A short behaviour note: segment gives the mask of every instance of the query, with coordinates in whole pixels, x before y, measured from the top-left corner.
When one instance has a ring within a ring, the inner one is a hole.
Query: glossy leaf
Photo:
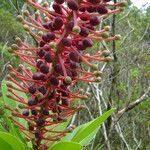
[[[60,142],[52,146],[49,150],[63,150],[61,149],[68,150],[82,150],[83,149],[81,144],[74,142]]]
[[[2,106],[4,104],[12,108],[16,108],[17,104],[18,103],[13,100],[7,97],[8,90],[7,89],[6,81],[4,79],[2,82],[2,93],[3,101],[1,101]],[[3,119],[4,119],[6,123],[9,128],[11,134],[14,135],[19,138],[25,143],[25,141],[22,136],[19,130],[13,125],[8,117],[10,114],[10,110],[9,112],[6,108],[5,110],[5,114],[3,115]],[[27,122],[23,119],[21,119],[17,118],[17,121],[26,127],[27,127]],[[25,99],[27,99],[27,98],[26,94],[25,94],[21,92],[17,92],[18,95]]]
[[[4,104],[5,104],[13,108],[15,108],[17,104],[16,103],[16,102],[6,96],[8,93],[7,89],[6,82],[4,79],[2,82],[2,94],[4,102]],[[9,115],[9,112],[8,113]]]
[[[101,116],[93,120],[89,123],[88,124],[87,126],[85,123],[85,127],[81,130],[79,131],[81,132],[77,132],[77,134],[73,137],[72,141],[82,143],[87,143],[82,141],[86,141],[85,139],[97,129],[98,129],[103,122],[116,110],[114,109],[112,109],[106,112]]]
[[[71,118],[70,117],[67,119],[68,120],[58,125],[55,129],[56,130],[63,130],[67,128],[67,124],[68,125]]]
[[[97,132],[101,124],[116,110],[114,109],[112,109],[106,112],[101,116],[85,124],[78,126],[74,131],[63,138],[62,137],[62,141],[72,141],[80,143],[83,145],[85,145],[89,144],[89,142],[93,139]]]
[[[67,119],[68,120],[60,124],[57,124],[59,125],[55,127],[55,131],[62,131],[67,128],[67,124],[68,125],[71,118],[70,117]],[[55,144],[57,142],[51,141],[53,142],[49,142],[49,146],[50,144],[51,146]],[[53,134],[51,133],[50,133],[51,135]]]
[[[85,124],[83,124],[74,129],[73,132],[69,133],[64,137],[60,140],[64,141],[71,141],[76,134],[78,133],[89,124],[87,123]]]
[[[0,148],[4,150],[13,150],[11,146],[12,145],[10,145],[2,139],[0,137]]]
[[[8,133],[4,132],[0,132],[0,143],[3,143],[1,144],[0,144],[0,148],[4,150],[7,150],[6,148],[6,147],[9,148],[8,150],[21,150],[25,150],[25,148],[23,144],[20,140]]]
[[[1,101],[1,104],[4,105],[5,104],[11,107],[15,108],[16,107],[16,103],[6,96],[7,92],[8,93],[7,89],[6,82],[4,79],[2,82],[2,88],[1,86],[2,90],[2,93],[3,101]],[[9,119],[8,117],[10,114],[10,113],[6,108],[5,110],[5,114],[3,115],[3,119],[4,119],[6,123],[9,128],[11,134],[16,135],[16,133],[13,125]]]

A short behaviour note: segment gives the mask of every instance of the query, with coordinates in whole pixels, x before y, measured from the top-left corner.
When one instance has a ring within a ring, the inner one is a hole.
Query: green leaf
[[[83,148],[81,144],[74,142],[60,142],[52,146],[49,150],[63,150],[61,149],[68,150],[82,150]]]
[[[25,141],[22,136],[22,134],[17,127],[13,125],[13,124],[8,117],[10,115],[10,111],[6,109],[5,110],[5,114],[3,116],[4,119],[9,128],[10,133],[13,135],[14,135],[19,138],[25,143]],[[2,82],[2,89],[3,103],[1,100],[1,104],[5,104],[10,107],[12,108],[16,108],[16,107],[18,103],[14,101],[14,100],[7,97],[8,90],[7,89],[6,81],[4,79]],[[27,123],[26,120],[19,118],[18,117],[17,121],[24,126],[27,127]],[[25,99],[27,99],[27,97],[25,93],[17,91],[16,94]]]
[[[0,143],[2,142],[2,144],[0,144],[0,146],[1,149],[6,150],[25,150],[25,148],[23,144],[20,140],[8,133],[2,132],[0,132]]]
[[[0,148],[2,148],[4,150],[12,150],[11,146],[6,142],[2,139],[0,137]]]
[[[0,121],[0,123],[0,131],[6,131],[6,130],[2,125]]]
[[[68,123],[69,124],[71,118],[70,116],[67,120],[67,121],[64,122],[55,127],[55,131],[62,131],[67,128]],[[54,141],[50,142],[50,144],[51,146],[55,144],[57,142],[52,142]]]
[[[8,93],[7,89],[6,82],[4,79],[2,82],[2,97],[3,95],[4,104],[5,104],[13,108],[16,108],[16,102],[6,96]],[[6,112],[9,114],[10,114],[8,111]]]
[[[98,129],[97,129],[94,131],[82,140],[80,143],[81,144],[85,146],[89,144],[94,138],[96,135],[98,131]]]
[[[88,137],[88,136],[93,133],[96,129],[98,129],[103,122],[116,110],[114,109],[112,109],[106,112],[101,116],[95,119],[88,123],[88,125],[85,124],[85,127],[81,130],[79,131],[81,132],[77,132],[77,134],[73,137],[72,141],[82,143],[86,143],[86,138],[90,139]]]
[[[114,109],[112,109],[106,112],[101,116],[85,124],[78,126],[74,131],[63,138],[62,137],[62,141],[72,141],[77,142],[83,145],[85,145],[89,144],[89,143],[95,136],[98,131],[99,128],[102,123],[116,110]]]
[[[65,141],[71,141],[76,134],[78,133],[88,125],[88,123],[84,124],[83,124],[74,129],[73,132],[72,132],[68,134],[60,140]]]
[[[3,101],[1,101],[2,106],[4,104],[5,104],[11,107],[16,108],[16,103],[7,97],[6,94],[8,93],[7,89],[6,82],[4,79],[2,82],[2,93]],[[6,108],[5,110],[5,115],[4,113],[3,118],[8,126],[9,126],[10,133],[14,135],[16,134],[15,131],[15,129],[13,125],[8,117],[10,114],[10,113]]]
[[[61,130],[61,131],[67,128],[67,124],[68,125],[71,118],[70,117],[67,119],[68,120],[58,125],[55,129],[56,130]]]

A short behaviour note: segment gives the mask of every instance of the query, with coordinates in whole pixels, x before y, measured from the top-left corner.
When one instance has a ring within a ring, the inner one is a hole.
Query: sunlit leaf
[[[82,150],[82,145],[78,143],[74,142],[60,142],[52,146],[49,150]]]
[[[0,146],[0,147],[2,150],[25,150],[24,144],[18,139],[10,134],[5,132],[0,132],[0,143],[1,141]],[[1,145],[2,142],[4,144]],[[7,146],[7,149],[6,148]]]

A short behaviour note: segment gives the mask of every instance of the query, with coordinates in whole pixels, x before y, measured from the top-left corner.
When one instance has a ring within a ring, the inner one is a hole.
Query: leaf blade
[[[49,150],[63,150],[61,149],[70,150],[82,150],[83,149],[81,144],[74,142],[60,142],[52,146]]]
[[[106,112],[101,116],[89,122],[87,126],[87,124],[84,124],[83,128],[82,126],[83,129],[76,133],[74,137],[73,137],[71,141],[76,142],[83,143],[81,144],[85,145],[87,144],[86,139],[87,138],[89,139],[90,134],[93,135],[92,134],[97,128],[98,130],[100,126],[115,110],[116,109],[112,109]],[[90,141],[88,140],[87,140],[88,142]],[[92,136],[91,138],[92,141]]]
[[[11,135],[11,134],[4,132],[0,132],[0,136],[1,142],[3,140],[6,144],[7,142],[7,146],[8,144],[10,148],[11,146],[12,150],[25,150],[24,144],[18,139],[14,136]]]

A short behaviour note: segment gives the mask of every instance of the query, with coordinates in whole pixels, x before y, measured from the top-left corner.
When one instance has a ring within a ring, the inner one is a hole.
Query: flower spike
[[[105,41],[120,40],[120,35],[110,36],[108,33],[111,27],[107,26],[98,31],[97,27],[101,22],[101,20],[107,18],[109,15],[121,12],[122,8],[125,4],[123,3],[110,3],[110,0],[54,0],[51,11],[47,2],[42,5],[35,0],[26,0],[27,4],[35,8],[36,10],[35,16],[28,11],[24,11],[23,16],[18,16],[18,18],[23,24],[24,30],[26,30],[33,38],[36,41],[37,45],[33,46],[17,37],[16,40],[18,44],[13,44],[10,51],[15,55],[19,57],[23,64],[19,66],[18,70],[9,65],[10,73],[7,77],[9,81],[7,84],[9,92],[8,97],[9,97],[18,103],[18,108],[14,109],[7,106],[4,106],[13,113],[10,118],[14,123],[24,134],[27,139],[32,141],[34,149],[48,149],[48,141],[57,141],[75,128],[71,127],[62,131],[57,131],[56,127],[65,121],[76,112],[84,108],[83,106],[73,106],[72,104],[75,99],[76,98],[84,100],[88,98],[88,94],[80,90],[76,91],[71,90],[73,86],[79,82],[100,82],[102,73],[98,71],[98,68],[95,62],[106,62],[111,61],[110,52],[105,50],[96,52],[92,55],[86,54],[86,49],[92,49],[95,41]],[[26,120],[28,124],[27,128],[23,125],[17,122],[16,118],[22,118]],[[28,95],[28,99],[25,99],[16,93],[18,91],[24,92]],[[88,71],[84,68],[81,68],[81,64],[86,65],[95,71]],[[28,67],[23,66],[26,63]]]

